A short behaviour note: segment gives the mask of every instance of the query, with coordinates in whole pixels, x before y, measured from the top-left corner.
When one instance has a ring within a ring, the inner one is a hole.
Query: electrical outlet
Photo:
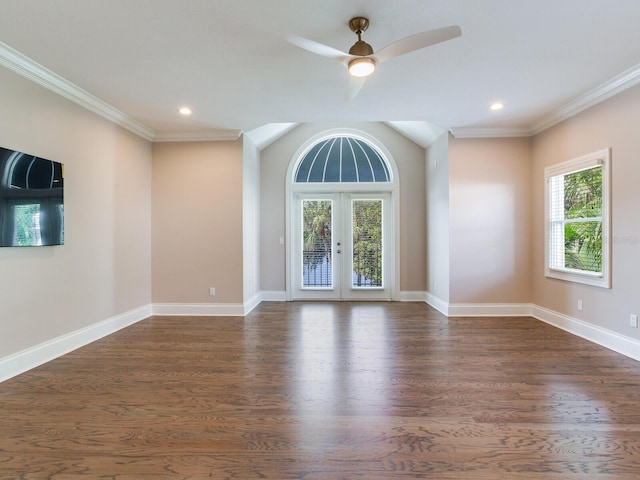
[[[582,311],[583,309],[583,302],[582,300],[578,300],[577,303],[577,309],[578,311]]]
[[[210,287],[209,291],[209,295],[211,296],[215,296],[216,292],[215,293],[215,289],[214,287]]]
[[[638,326],[638,315],[636,314],[630,314],[630,318],[629,323],[631,327],[637,328]]]

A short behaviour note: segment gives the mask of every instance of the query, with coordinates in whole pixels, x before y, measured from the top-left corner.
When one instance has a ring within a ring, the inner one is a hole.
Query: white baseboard
[[[508,317],[523,316],[531,316],[532,308],[532,304],[501,304],[503,303],[493,304],[488,303],[486,304],[448,304],[448,317],[473,317],[496,316]]]
[[[243,309],[243,315],[247,315],[248,314],[259,305],[262,301],[262,295],[263,294],[259,293],[255,295],[250,299],[248,301],[244,302]]]
[[[448,316],[449,312],[449,304],[444,300],[436,296],[430,292],[426,292],[426,303],[440,312],[446,316]]]
[[[423,291],[400,291],[398,300],[402,302],[426,302],[427,292]]]
[[[232,304],[196,303],[154,303],[152,306],[153,315],[162,316],[245,316],[245,305],[241,304]]]
[[[244,316],[248,314],[260,304],[263,300],[263,293],[259,292],[251,298],[242,304],[228,303],[156,303],[152,305],[153,315],[164,316]]]
[[[286,291],[262,291],[262,301],[269,302],[282,302],[287,301],[287,295]]]
[[[580,337],[629,357],[634,359],[640,361],[640,341],[624,335],[542,307],[534,305],[532,307],[531,316],[539,320],[566,331]]]
[[[542,307],[532,304],[450,304],[428,292],[426,296],[426,303],[449,317],[469,317],[500,316],[504,317],[529,316],[571,333],[587,340],[636,360],[640,361],[640,341],[624,335]]]
[[[68,353],[149,317],[152,313],[151,304],[115,316],[105,320],[61,336],[0,359],[0,382],[4,381]]]

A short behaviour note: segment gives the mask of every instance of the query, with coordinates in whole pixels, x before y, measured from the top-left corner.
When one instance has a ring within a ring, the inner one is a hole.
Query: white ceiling
[[[0,41],[123,114],[149,128],[154,139],[204,138],[257,130],[256,134],[264,144],[265,124],[286,124],[274,131],[283,132],[293,124],[309,122],[386,121],[420,140],[420,130],[431,125],[461,133],[526,135],[625,86],[640,82],[640,0],[120,0],[0,0]],[[462,37],[411,53],[381,65],[354,100],[346,101],[347,71],[339,62],[314,55],[287,42],[284,35],[291,33],[346,51],[356,40],[346,23],[355,15],[367,16],[372,24],[362,37],[377,50],[396,40],[421,31],[449,25],[460,25]],[[179,105],[190,105],[194,114],[188,119],[177,115]],[[488,106],[499,99],[507,105],[501,112],[490,112]]]

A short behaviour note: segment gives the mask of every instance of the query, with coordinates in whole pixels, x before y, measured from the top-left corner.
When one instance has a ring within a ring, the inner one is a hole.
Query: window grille
[[[296,183],[322,183],[337,182],[341,183],[386,182],[391,182],[390,170],[381,153],[371,144],[361,139],[349,136],[339,136],[322,140],[314,145],[302,158],[297,167],[294,177]]]

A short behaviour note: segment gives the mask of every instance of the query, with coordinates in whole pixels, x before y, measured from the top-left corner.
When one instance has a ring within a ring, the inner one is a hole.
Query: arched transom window
[[[300,160],[295,171],[294,183],[386,183],[391,182],[390,170],[385,159],[376,147],[363,139],[345,135],[340,135],[321,140],[312,146]]]

